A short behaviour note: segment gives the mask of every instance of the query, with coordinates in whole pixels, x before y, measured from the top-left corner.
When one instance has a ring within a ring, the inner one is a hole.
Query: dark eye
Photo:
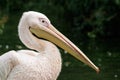
[[[48,27],[48,22],[43,18],[39,18],[40,23],[44,26]]]
[[[43,20],[40,22],[45,23],[45,21]]]

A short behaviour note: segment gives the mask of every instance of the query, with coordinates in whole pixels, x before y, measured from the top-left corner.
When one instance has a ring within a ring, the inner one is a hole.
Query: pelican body
[[[99,72],[99,68],[95,66],[85,54],[77,47],[67,38],[61,33],[52,25],[50,21],[44,14],[37,12],[31,11],[27,11],[29,12],[24,12],[20,20],[18,27],[18,31],[20,39],[24,45],[30,49],[31,50],[20,50],[16,51],[12,50],[0,56],[0,80],[56,80],[61,70],[61,65],[62,65],[60,52],[59,51],[56,45],[65,50],[66,51],[76,58],[89,66],[98,72]],[[55,45],[53,44],[57,44]]]

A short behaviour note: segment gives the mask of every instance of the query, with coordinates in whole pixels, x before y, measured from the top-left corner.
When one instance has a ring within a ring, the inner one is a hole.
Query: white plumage
[[[13,50],[6,53],[0,56],[0,80],[56,80],[61,70],[61,56],[59,51],[57,47],[53,44],[54,43],[67,51],[75,57],[83,62],[87,64],[98,72],[99,70],[82,52],[81,50],[80,50],[70,41],[63,35],[54,28],[51,24],[49,20],[44,14],[32,11],[28,11],[30,12],[25,12],[22,17],[19,24],[18,29],[20,40],[22,41],[25,46],[36,51],[28,50],[23,50],[15,51]],[[43,40],[38,38],[38,37],[46,39],[47,40]],[[50,41],[46,41],[48,40]]]
[[[55,56],[52,56],[52,57],[46,54],[47,51],[46,52],[42,52],[40,53],[28,50],[22,50],[15,52],[17,51],[10,51],[6,53],[0,57],[0,80],[56,80],[57,76],[58,76],[61,69],[61,59],[58,49],[54,46],[52,47],[56,48],[54,50],[54,54],[52,50],[48,50],[48,51],[52,53],[50,54]]]

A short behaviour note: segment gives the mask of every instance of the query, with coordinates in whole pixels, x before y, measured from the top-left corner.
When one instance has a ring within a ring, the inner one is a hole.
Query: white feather
[[[0,57],[0,80],[56,80],[61,70],[61,57],[60,53],[58,49],[55,45],[50,42],[38,39],[33,36],[30,32],[28,28],[29,28],[28,24],[31,25],[33,24],[28,22],[30,21],[29,17],[32,17],[35,23],[37,24],[37,22],[35,18],[42,17],[40,18],[45,18],[48,22],[49,23],[50,23],[49,19],[44,15],[43,14],[31,11],[29,12],[25,12],[22,17],[19,24],[18,28],[19,36],[21,40],[25,45],[26,46],[31,49],[38,50],[36,51],[28,50],[10,51],[6,53],[1,56]],[[34,17],[35,16],[37,17]]]

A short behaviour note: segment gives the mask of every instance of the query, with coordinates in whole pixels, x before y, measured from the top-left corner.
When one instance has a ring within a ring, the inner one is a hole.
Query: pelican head
[[[23,13],[22,20],[23,18],[25,22],[26,20],[25,24],[23,21],[24,25],[27,25],[26,28],[25,28],[24,27],[20,29],[28,29],[26,30],[30,32],[28,33],[31,34],[36,37],[38,38],[42,38],[46,40],[50,41],[66,51],[73,56],[84,63],[88,65],[96,71],[99,72],[99,68],[92,63],[92,61],[90,61],[90,59],[77,47],[67,38],[61,33],[52,25],[50,21],[44,14],[32,11],[28,11],[30,12],[24,12],[24,15]],[[30,47],[30,45],[26,44],[24,44],[28,47]],[[18,25],[21,26],[21,24]],[[31,43],[29,42],[28,42],[29,44]],[[24,36],[24,31],[23,34]],[[27,35],[26,38],[28,37]]]

